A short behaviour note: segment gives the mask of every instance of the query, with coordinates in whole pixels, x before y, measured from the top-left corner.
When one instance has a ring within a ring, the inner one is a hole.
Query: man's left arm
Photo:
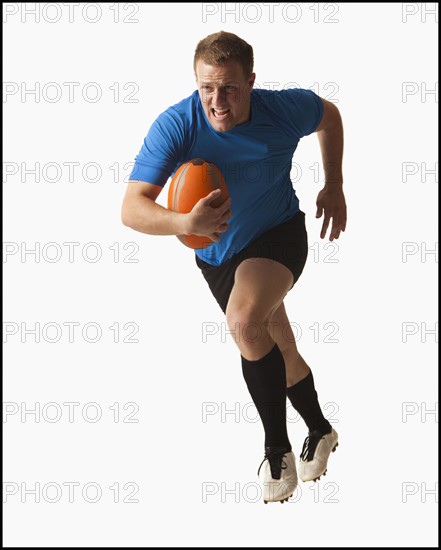
[[[347,216],[346,202],[343,191],[342,159],[343,155],[343,129],[342,120],[338,108],[332,103],[322,98],[324,110],[322,119],[316,130],[318,136],[321,152],[325,178],[325,185],[318,195],[316,203],[317,207],[316,218],[320,218],[324,211],[324,216],[320,239],[325,237],[331,218],[332,224],[329,240],[332,241],[339,238],[341,231],[345,231]]]

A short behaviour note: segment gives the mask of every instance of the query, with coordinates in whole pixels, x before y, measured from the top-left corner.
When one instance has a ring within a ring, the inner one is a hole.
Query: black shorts
[[[195,260],[208,284],[213,295],[224,313],[234,284],[235,272],[239,264],[245,259],[262,257],[272,259],[281,263],[290,269],[294,277],[294,284],[301,274],[305,265],[308,253],[308,243],[304,212],[299,211],[289,220],[265,232],[249,245],[219,266],[214,266],[203,261],[195,253]]]

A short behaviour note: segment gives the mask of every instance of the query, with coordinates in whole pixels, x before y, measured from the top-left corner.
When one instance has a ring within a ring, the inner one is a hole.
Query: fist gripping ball
[[[198,201],[203,198],[216,189],[221,189],[221,195],[211,202],[211,207],[219,207],[228,197],[228,190],[224,179],[221,173],[215,165],[202,159],[197,158],[189,161],[180,166],[174,175],[171,182],[168,195],[168,208],[176,212],[183,213],[189,213]],[[208,236],[188,235],[177,235],[177,238],[186,246],[193,249],[202,249],[214,243]]]

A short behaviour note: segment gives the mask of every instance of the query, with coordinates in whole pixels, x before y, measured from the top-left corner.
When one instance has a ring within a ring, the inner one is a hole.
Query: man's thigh
[[[245,309],[251,312],[260,319],[268,318],[277,309],[292,286],[294,281],[294,277],[290,269],[281,263],[277,261],[267,258],[247,258],[240,263],[235,272],[234,284],[229,299],[226,311],[227,314]]]

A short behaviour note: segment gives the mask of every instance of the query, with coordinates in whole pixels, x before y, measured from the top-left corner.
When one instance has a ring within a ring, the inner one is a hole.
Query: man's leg
[[[283,356],[277,345],[268,333],[268,325],[274,311],[278,308],[293,282],[293,276],[290,270],[281,263],[265,258],[250,258],[241,262],[235,271],[235,280],[226,310],[226,320],[241,353],[242,369],[247,386],[261,418],[265,432],[265,463],[263,475],[264,483],[264,501],[283,501],[292,495],[297,485],[297,477],[294,457],[288,437],[286,423],[286,374]]]
[[[279,262],[266,258],[249,258],[241,262],[235,272],[235,279],[226,310],[226,319],[230,329],[240,328],[235,339],[242,355],[249,360],[256,360],[265,355],[273,348],[275,343],[268,333],[268,324],[273,314],[283,302],[285,296],[293,284],[293,274],[288,268]]]
[[[283,301],[272,316],[268,327],[269,333],[278,346],[282,353],[285,361],[286,370],[287,388],[296,384],[306,377],[309,373],[310,369],[299,353],[296,345],[295,338],[291,325],[287,316],[285,307]]]
[[[279,306],[292,284],[293,276],[290,270],[281,263],[265,258],[250,258],[241,262],[235,271],[235,280],[226,310],[226,320],[241,354],[243,374],[252,398],[258,410],[265,429],[265,446],[285,446],[290,448],[286,428],[286,374],[283,356],[267,330],[272,314]]]
[[[286,368],[287,394],[293,406],[299,413],[308,427],[309,434],[305,441],[301,456],[299,473],[303,481],[317,479],[326,472],[328,458],[331,451],[335,450],[338,443],[338,435],[329,422],[325,418],[320,407],[312,373],[305,361],[298,352],[293,332],[283,302],[272,316],[269,328],[270,334],[277,344],[283,355]]]

